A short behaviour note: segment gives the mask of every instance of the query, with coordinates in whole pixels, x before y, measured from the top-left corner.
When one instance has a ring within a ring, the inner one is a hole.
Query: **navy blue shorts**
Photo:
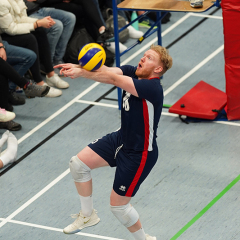
[[[107,134],[107,135],[100,139],[95,140],[95,141],[88,145],[91,149],[104,159],[112,167],[116,167],[115,177],[113,185],[113,188],[116,193],[122,196],[133,197],[138,190],[141,184],[145,179],[148,175],[155,164],[157,160],[158,156],[158,150],[156,146],[152,151],[130,151],[126,149],[123,145],[119,131]]]

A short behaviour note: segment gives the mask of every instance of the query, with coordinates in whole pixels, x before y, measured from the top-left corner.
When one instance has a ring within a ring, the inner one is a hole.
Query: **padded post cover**
[[[228,120],[240,120],[240,29],[240,1],[232,0],[222,0],[221,4],[223,13],[224,40],[224,45],[225,67],[226,88],[227,100],[227,116]]]
[[[227,103],[227,97],[225,93],[203,81],[201,81],[191,89],[181,98],[173,105],[169,108],[169,112],[187,116],[195,118],[199,118],[213,120],[217,117],[218,113],[218,109],[220,111],[224,108]]]

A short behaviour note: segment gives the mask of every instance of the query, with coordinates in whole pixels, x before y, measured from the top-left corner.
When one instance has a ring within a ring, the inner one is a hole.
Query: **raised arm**
[[[104,65],[99,69],[96,71],[102,72],[106,71],[116,73],[118,75],[123,75],[123,73],[121,69],[117,67],[108,67]]]
[[[54,67],[63,67],[63,69],[61,69],[61,73],[65,75],[64,76],[72,78],[76,78],[81,77],[90,79],[99,82],[107,84],[111,84],[117,87],[121,88],[130,93],[133,95],[138,97],[138,95],[133,82],[132,78],[123,75],[123,73],[121,69],[116,67],[113,68],[104,66],[99,69],[99,70],[91,72],[83,69],[79,67],[74,67],[66,68],[66,65],[62,64],[64,65],[58,65]]]

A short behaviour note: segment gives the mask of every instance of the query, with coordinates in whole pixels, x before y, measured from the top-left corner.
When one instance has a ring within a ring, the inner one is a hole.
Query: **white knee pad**
[[[110,208],[112,212],[119,221],[126,227],[130,227],[134,225],[138,220],[139,219],[139,215],[137,212],[129,202],[128,204],[120,206],[111,206],[110,204]]]
[[[70,161],[69,163],[70,171],[75,182],[86,182],[90,180],[91,180],[91,169],[76,156],[73,156]]]

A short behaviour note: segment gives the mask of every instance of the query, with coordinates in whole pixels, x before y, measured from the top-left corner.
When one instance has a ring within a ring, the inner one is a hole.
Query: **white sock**
[[[92,213],[93,209],[93,202],[92,195],[87,197],[86,197],[79,195],[81,204],[81,209],[82,213],[85,217],[89,217]]]
[[[141,229],[140,229],[137,231],[133,233],[132,234],[135,239],[136,240],[145,240],[146,238],[145,232],[144,231],[142,227]]]
[[[141,31],[137,30],[132,26],[130,25],[126,28],[129,30],[129,34],[130,38],[134,38],[137,39],[143,36],[145,34]]]
[[[2,148],[4,144],[8,138],[9,134],[9,131],[8,130],[4,132],[0,140],[0,154],[2,150]]]
[[[18,143],[16,137],[10,132],[9,131],[8,139],[7,144],[8,142],[8,146],[5,153],[1,156],[1,161],[3,162],[3,166],[7,166],[6,165],[15,161],[17,156]]]

